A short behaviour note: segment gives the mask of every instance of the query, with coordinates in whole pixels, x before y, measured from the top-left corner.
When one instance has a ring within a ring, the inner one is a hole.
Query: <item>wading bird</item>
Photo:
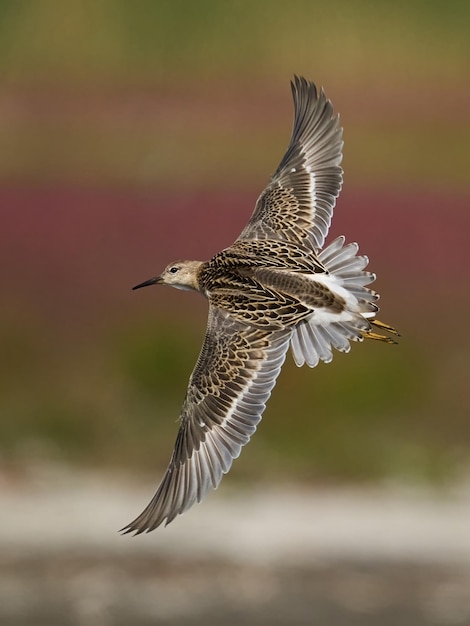
[[[294,105],[294,124],[290,144],[278,168],[258,200],[250,220],[234,244],[207,261],[180,261],[169,264],[161,274],[134,287],[164,284],[180,289],[197,291],[209,300],[207,330],[201,351],[191,376],[181,413],[179,430],[170,463],[154,497],[142,513],[122,531],[138,534],[168,523],[205,497],[209,490],[216,487],[255,431],[290,346],[295,364],[315,367],[319,361],[331,362],[333,349],[348,353],[351,342],[370,338],[394,344],[390,337],[376,332],[374,328],[397,335],[394,329],[376,319],[378,294],[365,286],[375,281],[375,275],[366,271],[367,257],[358,255],[357,243],[346,244],[343,236],[323,248],[336,200],[342,185],[342,128],[325,93],[303,78],[295,77],[292,86]]]

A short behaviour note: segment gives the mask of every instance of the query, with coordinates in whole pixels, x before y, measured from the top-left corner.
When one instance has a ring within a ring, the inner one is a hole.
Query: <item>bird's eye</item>
[[[178,272],[179,270],[179,268],[175,266],[171,267],[169,271],[170,271],[170,273],[174,274]]]

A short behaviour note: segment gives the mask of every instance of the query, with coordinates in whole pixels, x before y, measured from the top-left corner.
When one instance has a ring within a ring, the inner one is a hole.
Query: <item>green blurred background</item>
[[[381,318],[402,331],[400,346],[356,344],[349,355],[336,354],[332,365],[297,369],[289,356],[255,439],[234,466],[232,481],[285,480],[316,484],[384,479],[440,484],[467,471],[470,442],[469,337],[466,329],[470,304],[468,246],[469,213],[470,3],[454,0],[293,2],[189,0],[0,1],[0,181],[2,306],[0,310],[0,461],[5,472],[20,473],[31,464],[44,461],[144,473],[157,479],[170,456],[186,384],[204,334],[206,303],[199,296],[161,288],[132,294],[129,287],[157,273],[166,263],[178,258],[207,258],[236,239],[258,196],[286,149],[293,119],[289,81],[295,72],[323,85],[345,125],[345,183],[334,220],[332,236],[343,233],[369,255],[382,299]]]

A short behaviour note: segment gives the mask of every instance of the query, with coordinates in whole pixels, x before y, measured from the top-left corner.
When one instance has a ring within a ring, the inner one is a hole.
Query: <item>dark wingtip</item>
[[[133,526],[132,522],[124,527],[117,532],[123,536],[126,535],[130,535],[134,537],[142,533],[144,531],[133,527]]]

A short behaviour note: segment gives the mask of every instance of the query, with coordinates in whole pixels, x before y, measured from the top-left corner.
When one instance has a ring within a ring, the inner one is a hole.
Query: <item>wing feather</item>
[[[229,314],[211,305],[205,339],[197,363],[191,376],[181,415],[181,422],[172,457],[163,479],[150,503],[136,519],[123,529],[124,532],[149,532],[164,522],[168,524],[179,514],[187,510],[197,501],[201,501],[210,489],[218,486],[224,474],[230,469],[233,459],[238,457],[243,446],[249,441],[259,422],[286,355],[292,331],[268,331],[251,327],[231,318]]]
[[[317,251],[322,248],[330,226],[334,207],[342,185],[342,129],[339,124],[339,115],[334,115],[332,105],[322,90],[318,91],[313,83],[303,78],[295,77],[292,87],[294,103],[294,126],[289,147],[272,179],[257,201],[254,213],[238,239],[282,239],[297,243],[305,244]]]

